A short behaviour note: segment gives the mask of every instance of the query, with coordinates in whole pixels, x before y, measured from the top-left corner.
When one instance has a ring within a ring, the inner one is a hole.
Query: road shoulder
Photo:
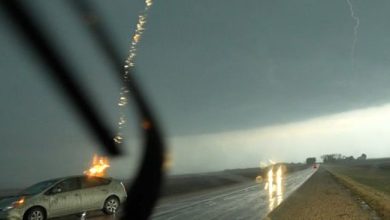
[[[335,180],[335,178],[327,171],[323,168],[321,168],[294,193],[288,198],[278,207],[274,211],[270,213],[266,219],[278,220],[295,219],[303,219],[301,220],[310,219],[322,219],[326,220],[337,219],[360,220],[374,219],[369,210],[363,210],[356,199],[349,190]]]

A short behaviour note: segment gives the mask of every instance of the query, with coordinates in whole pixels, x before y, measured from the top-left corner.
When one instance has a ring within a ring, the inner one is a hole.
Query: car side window
[[[109,184],[111,180],[99,177],[85,177],[83,178],[82,179],[82,188],[87,188],[100,186]]]
[[[53,189],[55,193],[63,192],[67,192],[77,190],[81,188],[80,179],[78,178],[69,178],[71,179],[67,179],[57,184]]]

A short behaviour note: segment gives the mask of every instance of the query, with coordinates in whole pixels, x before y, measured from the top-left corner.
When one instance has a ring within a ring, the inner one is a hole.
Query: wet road
[[[282,176],[281,181],[278,182],[276,178],[272,179],[273,183],[271,188],[264,189],[266,184],[269,184],[269,179],[264,179],[262,183],[248,183],[233,187],[228,187],[221,189],[198,195],[194,195],[186,197],[170,198],[161,201],[159,205],[156,207],[151,219],[156,220],[188,220],[211,219],[230,219],[234,220],[243,219],[263,219],[271,211],[275,208],[309,178],[316,170],[310,168]],[[106,216],[99,212],[89,213],[86,219],[101,220],[106,220],[119,219],[112,216]],[[58,218],[56,220],[74,219],[75,220],[81,218],[74,216],[70,217]]]
[[[182,219],[188,220],[197,219],[254,219],[258,220],[263,218],[293,192],[313,174],[316,170],[309,168],[304,170],[295,172],[282,177],[280,181],[273,180],[273,186],[265,189],[265,184],[268,184],[268,179],[264,180],[261,184],[246,184],[241,187],[217,192],[212,192],[187,198],[183,198],[179,200],[163,201],[156,208],[152,218],[156,220],[167,219],[165,220]]]
[[[157,220],[173,220],[216,219],[262,219],[271,211],[275,208],[287,197],[309,178],[316,170],[310,168],[295,172],[281,177],[279,182],[277,178],[265,179],[260,183],[248,183],[237,186],[224,188],[196,195],[165,199],[161,201],[155,209],[152,219]],[[101,212],[88,213],[85,219],[102,220],[108,220],[119,219],[118,217],[105,215]],[[72,220],[81,219],[80,216],[72,216],[58,218],[54,218],[57,220]],[[266,189],[265,185],[272,185]]]
[[[74,215],[62,217],[56,218],[52,218],[52,220],[87,220],[91,219],[96,220],[114,220],[121,219],[117,216],[108,216],[104,214],[104,213],[100,211],[95,211],[97,212],[88,213],[85,217],[81,217],[81,215]]]

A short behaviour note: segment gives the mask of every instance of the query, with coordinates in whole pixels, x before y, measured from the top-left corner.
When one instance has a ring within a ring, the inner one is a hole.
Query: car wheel
[[[46,214],[44,210],[42,208],[36,207],[37,208],[32,208],[27,211],[24,217],[24,220],[45,220],[46,218]]]
[[[118,210],[120,203],[118,198],[114,196],[112,196],[105,200],[103,209],[104,213],[108,214],[109,215],[115,214]]]

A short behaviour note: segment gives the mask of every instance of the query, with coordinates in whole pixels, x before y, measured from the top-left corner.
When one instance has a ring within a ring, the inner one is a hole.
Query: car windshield
[[[59,180],[47,180],[49,181],[44,181],[33,185],[27,188],[20,192],[21,195],[34,195],[42,192],[55,184]]]
[[[84,176],[75,186],[97,198],[103,190],[114,188],[120,182],[135,189],[126,188],[132,203],[137,203],[135,197],[160,194],[158,198],[143,198],[144,202],[156,202],[153,209],[148,209],[150,218],[158,220],[231,219],[390,219],[390,0],[139,0],[56,0],[0,0],[0,174],[0,198],[19,191],[29,185],[41,182],[22,191],[23,194],[36,194],[46,189],[54,182],[42,180],[72,176]],[[30,16],[29,20],[42,32],[42,39],[34,35],[34,28],[17,23],[23,16],[12,15],[4,5],[10,2],[20,2]],[[162,153],[156,148],[148,149],[144,145],[159,146],[159,141],[143,139],[158,137],[156,130],[161,131],[167,149]],[[148,181],[148,187],[136,177],[160,178],[155,173],[163,172],[163,187],[156,181]],[[143,165],[148,163],[158,164],[158,169]],[[154,116],[149,118],[138,112],[147,112]],[[111,154],[117,146],[121,154]],[[141,96],[133,99],[139,88]],[[145,151],[152,157],[143,158]]]

